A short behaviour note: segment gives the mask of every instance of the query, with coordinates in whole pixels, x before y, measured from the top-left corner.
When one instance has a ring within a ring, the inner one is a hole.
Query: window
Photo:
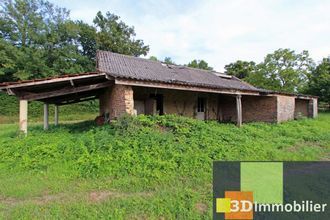
[[[205,98],[203,98],[199,97],[198,99],[197,108],[197,112],[205,112]]]

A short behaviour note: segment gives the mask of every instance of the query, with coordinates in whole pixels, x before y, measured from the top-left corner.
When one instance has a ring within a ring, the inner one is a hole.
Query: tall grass
[[[11,217],[30,216],[31,210],[41,215],[47,210],[48,216],[69,217],[75,216],[91,218],[109,216],[116,218],[144,217],[155,218],[163,217],[170,218],[211,218],[211,198],[212,160],[322,160],[329,159],[330,137],[330,114],[321,114],[318,119],[306,119],[279,124],[251,123],[239,128],[229,124],[220,124],[212,121],[206,122],[172,115],[160,116],[152,116],[124,117],[109,125],[98,127],[92,122],[85,122],[73,124],[65,124],[58,127],[51,127],[49,131],[43,131],[41,126],[32,126],[27,137],[17,136],[15,127],[11,125],[0,125],[0,196],[24,199],[49,194],[62,193],[79,197],[77,193],[84,193],[93,190],[110,190],[123,193],[131,193],[131,196],[119,196],[98,204],[89,204],[88,201],[77,199],[73,202],[67,198],[48,204],[35,204],[33,200],[21,206],[13,206],[11,212],[3,211]],[[204,204],[207,209],[201,211],[197,204]],[[137,197],[136,192],[145,192]],[[89,210],[90,214],[82,210]],[[22,211],[17,207],[23,207]]]

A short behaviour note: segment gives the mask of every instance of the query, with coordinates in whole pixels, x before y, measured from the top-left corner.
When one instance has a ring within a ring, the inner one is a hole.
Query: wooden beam
[[[19,127],[20,131],[22,131],[26,136],[27,132],[27,128],[28,114],[28,101],[26,100],[22,100],[22,98],[19,102]]]
[[[31,82],[24,82],[6,86],[4,86],[0,89],[4,88],[5,89],[11,88],[15,88],[22,87],[39,85],[44,84],[54,83],[59,82],[63,82],[73,80],[89,78],[101,76],[106,76],[106,74],[104,73],[97,73],[93,74],[89,74],[77,76],[72,76],[55,78],[51,79],[40,80]]]
[[[59,106],[57,105],[55,105],[54,114],[54,125],[57,126],[58,125],[59,117]]]
[[[44,99],[40,100],[40,101],[51,104],[55,104],[67,102],[74,100],[78,100],[84,98],[92,97],[93,96],[97,96],[102,93],[101,88],[100,90],[96,90],[84,92],[76,93],[77,94],[72,94],[61,96],[49,98],[48,99]]]
[[[240,127],[241,127],[242,123],[242,108],[241,99],[241,95],[237,95],[236,98],[236,103],[237,119],[237,126]]]
[[[75,87],[70,87],[52,91],[48,92],[39,93],[27,94],[22,93],[21,97],[22,99],[31,100],[39,100],[54,97],[66,95],[71,94],[88,91],[94,90],[111,86],[112,84],[113,86],[113,82],[109,81],[104,82],[90,85]]]
[[[145,81],[127,80],[119,79],[115,79],[115,84],[146,87],[155,88],[171,89],[189,91],[204,92],[222,94],[236,94],[253,95],[258,96],[260,92],[247,91],[239,90],[227,89],[213,88],[201,87],[185,85],[172,84],[168,83],[149,82]]]
[[[49,128],[49,113],[48,108],[49,110],[49,104],[45,103],[44,106],[44,130],[48,130]]]
[[[56,105],[60,106],[65,105],[77,103],[87,101],[93,100],[98,98],[95,96],[96,97],[91,97],[82,99],[74,100],[64,102],[56,103]]]

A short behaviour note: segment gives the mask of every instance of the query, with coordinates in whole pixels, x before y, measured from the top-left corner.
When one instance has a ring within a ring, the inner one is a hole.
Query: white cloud
[[[193,59],[204,59],[212,66],[222,72],[225,65],[238,59],[261,61],[265,55],[279,48],[289,48],[294,49],[298,52],[307,49],[316,61],[330,54],[330,2],[321,0],[309,1],[277,1],[273,0],[263,1],[258,0],[206,1],[193,2],[189,1],[121,1],[117,0],[111,1],[69,1],[61,0],[54,3],[68,7],[73,18],[84,20],[91,23],[97,11],[110,11],[121,16],[126,23],[135,26],[137,37],[143,39],[151,48],[149,55],[154,55],[161,59],[168,55],[179,64],[187,63]]]

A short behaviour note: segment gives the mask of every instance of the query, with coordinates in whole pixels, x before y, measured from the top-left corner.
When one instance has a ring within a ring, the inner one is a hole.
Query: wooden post
[[[237,118],[237,126],[240,127],[241,127],[242,123],[242,107],[241,100],[241,96],[240,94],[236,96],[236,102]]]
[[[46,103],[44,103],[44,130],[48,130],[49,126],[49,122],[48,117],[49,119],[49,113],[48,109],[49,105]]]
[[[28,101],[26,100],[20,100],[19,103],[20,104],[19,109],[19,127],[20,131],[21,131],[25,134],[27,134],[27,128],[28,112]]]
[[[59,117],[58,119],[59,110],[59,106],[57,105],[55,105],[54,114],[54,125],[57,126],[58,125]]]

